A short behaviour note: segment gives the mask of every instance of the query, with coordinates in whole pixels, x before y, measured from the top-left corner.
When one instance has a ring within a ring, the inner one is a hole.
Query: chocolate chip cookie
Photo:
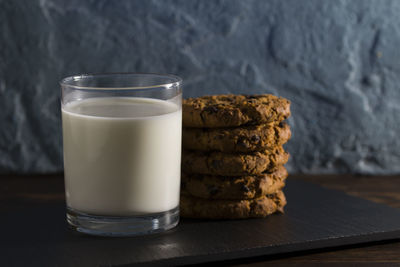
[[[288,172],[283,166],[279,166],[276,171],[269,173],[265,173],[258,175],[234,177],[219,176],[192,174],[182,174],[182,189],[191,195],[196,197],[210,199],[248,199],[257,198],[268,194],[272,194],[282,189],[285,185],[285,180],[288,176]]]
[[[190,98],[183,101],[183,126],[199,128],[203,127],[207,128],[230,127],[235,127],[243,125],[251,125],[274,122],[280,122],[290,116],[290,103],[287,99],[267,94],[261,95],[223,95],[205,96],[197,98]]]
[[[286,200],[282,191],[278,191],[277,193],[250,200],[211,200],[194,197],[184,193],[181,195],[180,206],[180,213],[182,217],[212,219],[241,219],[248,218],[265,217],[276,212],[283,212],[283,209],[286,204]]]
[[[245,154],[237,153],[207,152],[192,151],[184,150],[182,157],[182,168],[183,172],[191,174],[207,174],[212,175],[235,176],[252,175],[261,174],[264,172],[270,172],[276,170],[277,167],[286,163],[289,158],[289,154],[283,150],[283,146],[278,146],[273,149],[261,152],[257,152]]]
[[[183,146],[187,149],[205,151],[238,152],[250,152],[266,150],[285,143],[290,139],[291,133],[289,125],[283,122],[278,124],[265,124],[232,128],[183,128],[182,138]]]

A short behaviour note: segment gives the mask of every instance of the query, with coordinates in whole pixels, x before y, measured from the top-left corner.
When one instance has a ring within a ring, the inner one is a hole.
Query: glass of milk
[[[171,75],[126,73],[81,75],[66,78],[61,81],[62,98],[61,102],[64,156],[64,167],[67,213],[67,220],[70,226],[80,232],[97,235],[126,236],[161,232],[175,227],[179,220],[179,201],[180,179],[182,114],[181,103],[182,99],[181,78]]]

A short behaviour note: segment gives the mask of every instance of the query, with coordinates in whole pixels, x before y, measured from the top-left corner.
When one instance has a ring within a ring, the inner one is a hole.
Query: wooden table
[[[299,264],[312,265],[319,265],[323,263],[331,265],[343,265],[366,264],[370,265],[379,264],[400,265],[400,239],[396,242],[392,242],[369,244],[334,249],[313,251],[292,254],[288,254],[271,257],[262,257],[230,262],[226,262],[227,265],[235,265],[239,266],[243,265],[262,266],[269,264],[276,266],[283,265],[295,265]],[[21,209],[31,205],[38,205],[51,202],[56,203],[64,202],[64,188],[62,174],[56,174],[54,175],[30,175],[20,176],[6,175],[0,176],[0,212],[12,209]],[[370,176],[330,175],[292,175],[289,179],[299,179],[319,184],[325,187],[344,191],[351,195],[386,204],[393,207],[400,208],[400,176]]]

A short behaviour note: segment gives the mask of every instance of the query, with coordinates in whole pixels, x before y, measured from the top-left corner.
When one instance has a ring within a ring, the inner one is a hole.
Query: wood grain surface
[[[275,266],[298,265],[314,265],[327,264],[336,266],[365,264],[366,265],[379,265],[383,264],[394,265],[400,265],[400,242],[396,241],[382,242],[363,245],[349,246],[333,249],[315,250],[278,255],[266,257],[256,257],[239,260],[225,261],[226,265],[241,265],[263,266],[268,263]],[[54,175],[38,175],[34,176],[30,175],[22,176],[4,175],[0,177],[0,211],[3,212],[9,211],[22,210],[42,204],[63,204],[65,200],[62,175],[56,174]],[[376,202],[386,204],[392,207],[400,208],[400,176],[376,176],[322,175],[293,175],[288,179],[309,181],[329,188],[343,191],[351,195],[356,196]]]

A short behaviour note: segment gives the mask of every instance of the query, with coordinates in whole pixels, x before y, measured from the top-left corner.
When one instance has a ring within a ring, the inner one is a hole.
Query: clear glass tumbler
[[[181,78],[171,75],[123,73],[119,74],[104,74],[82,75],[65,78],[61,82],[62,98],[61,102],[64,156],[64,167],[67,213],[67,222],[77,231],[89,234],[119,236],[136,235],[160,232],[173,228],[178,224],[179,218],[180,167],[181,159],[182,105]]]

